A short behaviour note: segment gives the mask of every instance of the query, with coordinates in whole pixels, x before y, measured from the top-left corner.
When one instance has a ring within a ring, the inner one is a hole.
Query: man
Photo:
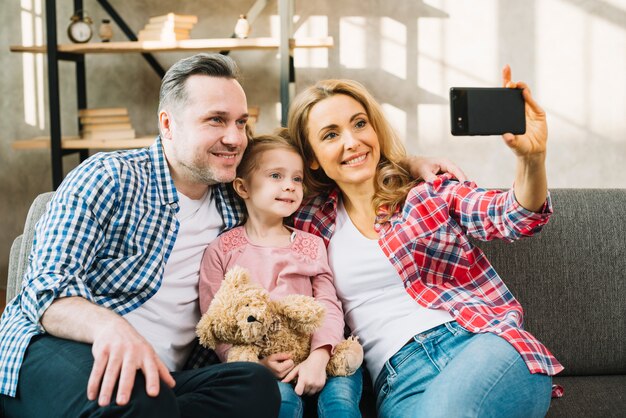
[[[247,104],[234,61],[222,55],[199,54],[177,62],[167,72],[161,84],[159,111],[160,135],[149,149],[94,154],[66,177],[37,226],[23,289],[6,309],[0,324],[0,404],[6,417],[134,416],[143,417],[277,416],[280,398],[275,379],[265,367],[252,363],[233,363],[208,366],[207,352],[197,348],[194,330],[199,317],[197,284],[200,260],[205,247],[222,231],[237,225],[242,219],[242,208],[224,184],[235,179],[235,171],[248,140],[246,133]],[[410,162],[415,175],[430,176],[441,168],[463,177],[462,173],[448,163],[415,159]]]
[[[24,288],[2,316],[0,344],[0,397],[6,417],[134,416],[149,417],[276,416],[281,399],[273,375],[260,364],[234,363],[182,370],[195,342],[194,327],[199,318],[197,286],[200,260],[204,248],[219,232],[237,222],[236,207],[229,202],[222,183],[233,181],[237,165],[246,146],[247,103],[234,62],[225,56],[201,54],[177,62],[166,74],[161,85],[159,112],[160,137],[151,148],[95,155],[71,172],[61,185],[37,227]]]

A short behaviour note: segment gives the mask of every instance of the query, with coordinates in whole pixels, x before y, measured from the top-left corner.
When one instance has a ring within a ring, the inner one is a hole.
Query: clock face
[[[68,33],[70,39],[74,42],[80,43],[84,43],[89,41],[92,35],[92,30],[90,25],[83,21],[78,21],[72,23],[69,28]]]

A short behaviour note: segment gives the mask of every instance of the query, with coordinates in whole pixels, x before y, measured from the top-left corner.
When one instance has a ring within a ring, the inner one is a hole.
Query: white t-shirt
[[[138,308],[124,316],[152,345],[161,359],[171,371],[181,370],[193,347],[192,343],[195,337],[195,327],[200,317],[198,302],[198,287],[200,262],[206,246],[215,239],[224,226],[223,220],[216,206],[215,199],[210,190],[199,200],[193,200],[178,192],[180,210],[177,214],[179,229],[175,243],[164,270],[162,285],[153,297]]]
[[[380,247],[377,240],[365,237],[351,221],[342,203],[338,207],[336,227],[328,248],[329,260],[334,276],[335,287],[342,303],[346,322],[353,334],[358,336],[364,349],[366,364],[374,382],[387,360],[391,357],[415,335],[447,322],[453,319],[447,311],[424,308],[408,295],[397,272]]]

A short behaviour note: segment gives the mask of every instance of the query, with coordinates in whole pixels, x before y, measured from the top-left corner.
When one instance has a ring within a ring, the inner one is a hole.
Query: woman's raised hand
[[[544,156],[546,151],[547,135],[547,127],[545,111],[538,105],[532,97],[530,90],[526,83],[522,82],[515,82],[511,81],[511,69],[507,64],[502,71],[503,83],[504,87],[511,88],[519,88],[523,89],[523,95],[525,102],[526,132],[522,135],[514,135],[510,133],[503,134],[503,138],[505,142],[512,150],[519,157]]]

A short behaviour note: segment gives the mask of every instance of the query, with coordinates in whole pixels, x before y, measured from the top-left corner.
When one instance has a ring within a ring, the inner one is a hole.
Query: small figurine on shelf
[[[236,37],[240,39],[244,39],[247,38],[250,32],[251,28],[250,24],[247,19],[245,15],[240,15],[240,16],[235,26],[234,31]]]
[[[108,42],[112,39],[113,35],[113,29],[109,19],[102,19],[102,22],[99,28],[99,30],[98,34],[102,42]]]

